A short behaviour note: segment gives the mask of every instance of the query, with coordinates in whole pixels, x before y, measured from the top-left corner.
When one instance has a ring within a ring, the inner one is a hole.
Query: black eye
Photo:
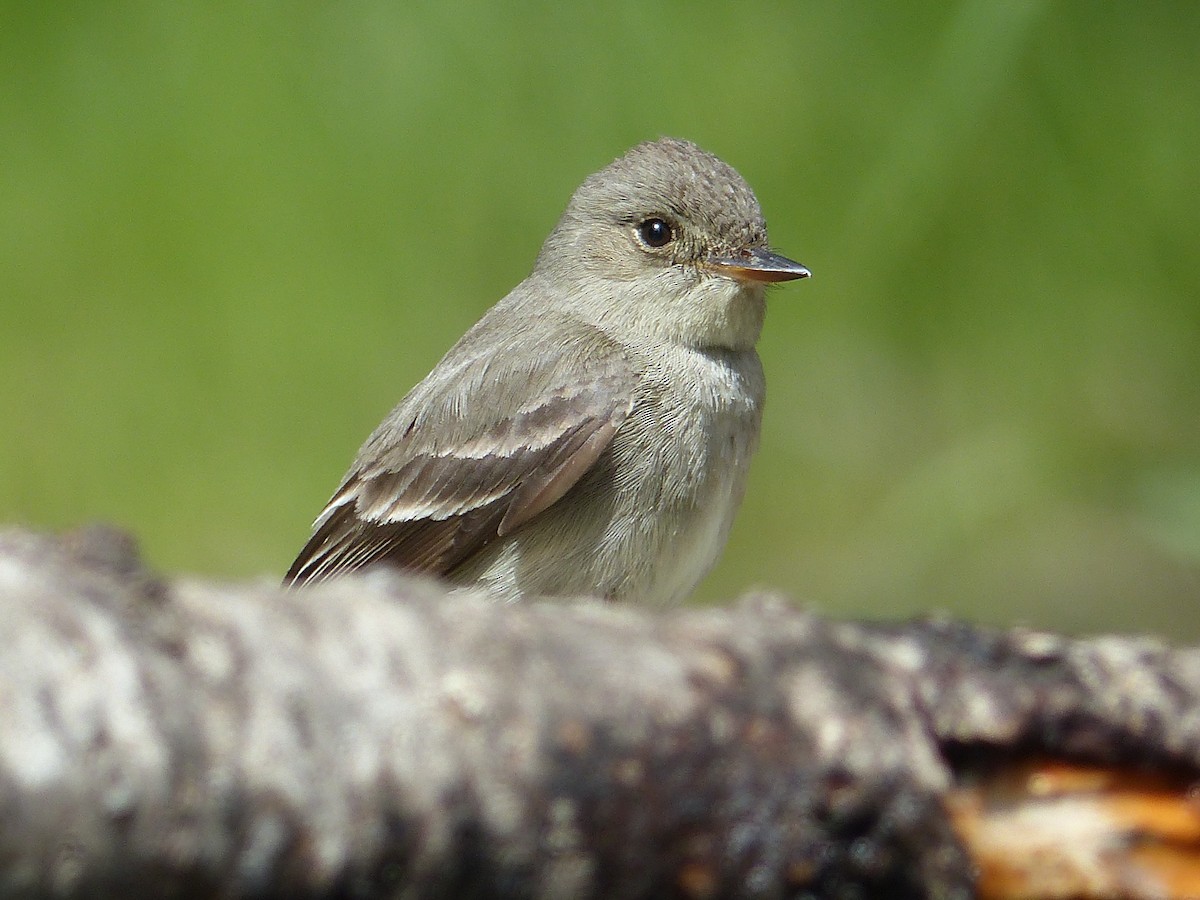
[[[661,218],[650,218],[640,223],[637,230],[640,238],[646,245],[652,248],[660,248],[670,243],[674,236],[671,226]]]

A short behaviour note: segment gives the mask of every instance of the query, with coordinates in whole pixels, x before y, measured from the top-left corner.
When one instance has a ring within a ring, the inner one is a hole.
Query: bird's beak
[[[787,281],[809,277],[811,273],[806,267],[792,260],[764,249],[742,250],[739,255],[731,257],[710,257],[707,263],[719,272],[733,278],[743,281],[770,283]]]

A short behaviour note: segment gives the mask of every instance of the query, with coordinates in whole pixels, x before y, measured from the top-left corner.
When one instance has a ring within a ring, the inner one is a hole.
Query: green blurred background
[[[771,390],[762,448],[729,549],[699,597],[717,601],[754,584],[776,586],[825,613],[890,618],[938,610],[983,621],[1089,632],[1129,628],[1195,641],[1200,627],[1200,4],[986,3],[656,3],[599,4],[293,3],[3,3],[0,27],[0,521],[56,529],[99,518],[134,528],[154,566],[227,578],[282,573],[365,435],[483,310],[521,279],[577,182],[639,140],[666,134],[690,138],[733,163],[757,190],[779,249],[811,266],[815,278],[775,293],[761,349]]]

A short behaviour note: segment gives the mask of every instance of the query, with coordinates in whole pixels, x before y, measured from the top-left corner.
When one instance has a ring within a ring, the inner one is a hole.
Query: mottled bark
[[[381,572],[289,593],[268,582],[233,585],[159,578],[143,569],[127,537],[93,528],[58,539],[13,530],[0,536],[0,893],[6,896],[685,897],[970,897],[976,888],[970,834],[953,802],[966,783],[1009,759],[1059,758],[1144,772],[1181,784],[1200,776],[1200,653],[1133,638],[1078,640],[932,621],[896,626],[829,622],[768,597],[750,597],[731,609],[652,614],[588,602],[501,605],[480,597],[447,597],[440,585]]]

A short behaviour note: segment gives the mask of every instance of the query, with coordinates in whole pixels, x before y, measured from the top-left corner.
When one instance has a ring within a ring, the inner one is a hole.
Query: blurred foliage
[[[733,163],[757,189],[778,247],[812,267],[814,279],[776,292],[761,349],[772,395],[751,489],[724,559],[700,593],[713,601],[760,582],[833,614],[892,618],[936,609],[981,620],[1083,631],[1134,629],[1200,639],[1200,7],[1192,3],[619,3],[590,6],[546,3],[3,3],[0,22],[0,520],[56,528],[102,518],[135,528],[153,564],[225,577],[282,573],[363,437],[476,317],[524,276],[576,183],[638,140],[668,134],[691,138]]]

